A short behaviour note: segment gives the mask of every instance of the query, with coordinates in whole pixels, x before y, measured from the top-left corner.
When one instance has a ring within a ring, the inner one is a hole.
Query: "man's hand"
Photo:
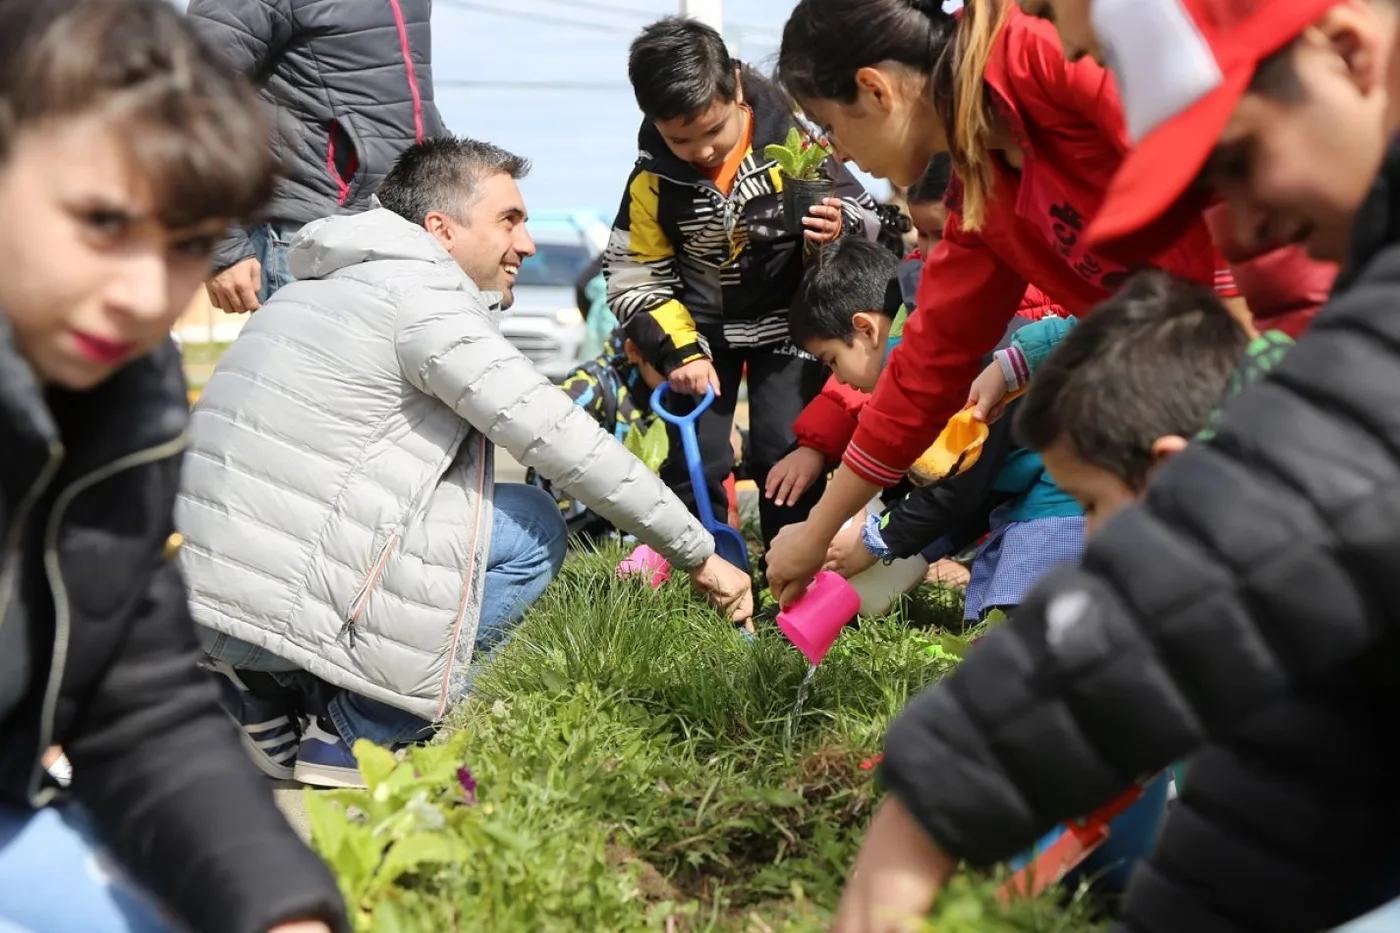
[[[723,612],[733,621],[739,623],[749,623],[753,613],[752,579],[747,572],[734,566],[717,555],[712,555],[701,566],[690,572],[691,581],[695,588],[705,596],[710,603]]]
[[[826,456],[815,449],[799,446],[772,467],[767,475],[765,493],[766,497],[774,500],[776,505],[781,506],[796,502],[822,475],[826,468]]]
[[[999,363],[994,360],[974,381],[969,391],[967,406],[974,407],[974,418],[987,424],[998,419],[1004,410],[1003,400],[1007,393],[1006,378]]]
[[[817,244],[829,243],[839,238],[843,229],[843,216],[841,200],[833,198],[826,198],[819,204],[811,206],[808,216],[803,218],[804,234],[807,239]]]
[[[270,929],[268,933],[331,933],[330,927],[322,921],[295,921],[280,924]]]
[[[684,394],[695,396],[704,396],[707,386],[713,387],[717,396],[720,391],[718,376],[711,361],[707,358],[700,358],[673,369],[667,378],[672,390]]]
[[[924,929],[924,919],[932,907],[937,893],[954,871],[955,863],[932,842],[896,797],[890,796],[881,804],[873,818],[842,897],[832,933],[906,933]]]
[[[261,265],[256,257],[248,257],[221,271],[205,284],[212,305],[226,313],[244,313],[258,310],[261,305],[258,297],[261,287]]]
[[[807,521],[785,526],[774,539],[766,555],[768,580],[773,594],[783,608],[787,608],[805,592],[807,586],[825,562],[830,539],[810,532]]]
[[[849,579],[869,568],[878,562],[878,558],[867,549],[863,539],[862,532],[865,521],[865,514],[861,513],[833,539],[828,548],[824,568],[839,573],[844,579]]]

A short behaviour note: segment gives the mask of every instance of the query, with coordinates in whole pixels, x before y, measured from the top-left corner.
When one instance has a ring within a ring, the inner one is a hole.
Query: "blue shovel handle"
[[[689,414],[679,415],[671,412],[664,407],[662,400],[670,388],[669,383],[663,383],[654,390],[651,399],[651,408],[661,420],[676,426],[681,437],[683,450],[700,521],[715,539],[718,555],[741,569],[749,570],[747,546],[742,534],[729,526],[716,521],[704,474],[704,469],[694,422],[713,404],[715,394],[712,386],[707,386],[705,394]]]
[[[705,528],[713,534],[716,524],[705,478],[695,425],[696,420],[713,404],[715,394],[712,386],[707,385],[705,393],[689,414],[678,415],[666,410],[661,400],[670,389],[669,382],[663,382],[652,392],[651,407],[660,419],[679,428],[685,458],[695,496],[699,517]]]

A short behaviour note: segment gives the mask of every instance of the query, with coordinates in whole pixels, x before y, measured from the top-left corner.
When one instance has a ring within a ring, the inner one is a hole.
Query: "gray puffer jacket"
[[[189,0],[188,13],[195,28],[239,70],[257,83],[276,117],[273,144],[290,172],[269,208],[270,218],[302,224],[337,213],[363,210],[396,156],[412,143],[445,131],[434,101],[431,67],[430,0]],[[215,254],[217,271],[254,254],[247,231],[235,229]]]
[[[428,232],[385,209],[312,223],[295,240],[289,258],[296,281],[278,291],[250,321],[216,368],[195,409],[175,520],[186,540],[180,553],[198,623],[258,645],[330,683],[432,719],[439,718],[462,687],[475,638],[491,525],[493,443],[562,486],[619,527],[630,530],[681,569],[697,568],[714,551],[711,537],[662,482],[537,371],[499,332],[499,294],[481,292]]]

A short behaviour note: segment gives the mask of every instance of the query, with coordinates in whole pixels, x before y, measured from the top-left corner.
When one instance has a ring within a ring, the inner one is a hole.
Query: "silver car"
[[[585,339],[585,310],[578,307],[575,289],[576,280],[606,246],[610,227],[599,214],[588,212],[544,212],[533,214],[527,223],[538,252],[523,263],[514,288],[514,303],[502,321],[503,334],[533,362],[538,370],[552,380],[561,381],[582,362],[580,351]]]

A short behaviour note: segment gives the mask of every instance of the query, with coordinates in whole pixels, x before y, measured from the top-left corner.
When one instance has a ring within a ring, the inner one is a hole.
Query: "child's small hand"
[[[673,391],[683,394],[695,396],[704,396],[707,387],[712,387],[718,396],[720,389],[718,376],[711,360],[707,358],[700,358],[684,364],[672,370],[668,378],[669,385]]]
[[[765,486],[765,497],[774,500],[776,505],[783,506],[795,502],[819,479],[826,468],[826,458],[822,453],[811,448],[798,447],[769,469]]]
[[[978,420],[989,423],[999,418],[1004,409],[1003,400],[1007,393],[1006,379],[999,363],[993,361],[974,381],[969,391],[967,406],[974,407],[974,417]]]
[[[841,200],[833,198],[826,198],[819,204],[811,206],[808,217],[803,218],[804,232],[807,239],[818,244],[822,244],[834,241],[841,235],[843,229]]]
[[[924,928],[924,921],[939,891],[953,872],[956,863],[933,843],[895,795],[891,795],[877,808],[843,894],[832,933],[906,933]]]
[[[865,546],[862,535],[862,530],[865,523],[865,516],[863,511],[835,537],[828,548],[825,569],[834,571],[846,579],[852,578],[875,564],[878,560]]]

